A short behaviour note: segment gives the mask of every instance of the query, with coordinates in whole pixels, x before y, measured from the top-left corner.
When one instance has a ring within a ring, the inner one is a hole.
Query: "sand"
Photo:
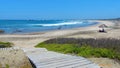
[[[99,64],[100,67],[105,68],[120,68],[120,64],[114,60],[106,58],[87,58],[97,64]]]
[[[25,34],[20,34],[4,35],[0,35],[0,41],[8,41],[14,43],[15,46],[21,47],[25,47],[29,48],[29,47],[31,48],[38,44],[39,43],[52,38],[65,37],[82,38],[80,37],[87,38],[99,38],[103,37],[104,39],[104,35],[106,37],[114,37],[114,35],[112,34],[116,33],[117,35],[116,34],[116,39],[117,37],[118,39],[117,34],[119,36],[119,32],[117,33],[117,31],[117,30],[112,31],[111,32],[111,28],[107,28],[110,29],[108,32],[109,33],[102,33],[96,32],[100,29],[97,27],[101,24],[106,24],[108,26],[113,26],[114,24],[110,21],[98,21],[96,22],[101,22],[96,25],[93,25],[88,27],[84,27],[71,29],[62,30],[58,30],[46,32],[40,32]],[[97,20],[92,20],[95,21]]]
[[[24,50],[13,48],[4,48],[0,49],[0,68],[32,68],[31,63],[30,63],[28,58],[23,51]]]
[[[20,34],[4,35],[0,35],[0,41],[6,41],[11,42],[15,45],[13,46],[24,48],[35,48],[33,47],[39,43],[52,38],[57,38],[61,37],[70,38],[113,38],[120,39],[120,29],[118,28],[117,29],[114,27],[119,27],[120,26],[115,26],[115,22],[114,24],[113,21],[109,21],[95,20],[90,20],[93,21],[101,22],[99,23],[98,24],[87,27],[76,28],[72,29],[60,30],[51,31],[47,32],[40,32],[25,34]],[[98,30],[99,30],[98,26],[102,24],[106,24],[109,28],[106,28],[107,33],[99,33]],[[108,60],[110,59],[104,59],[104,57],[102,61],[106,61],[103,63],[99,63],[102,64],[110,62],[112,63],[111,66],[117,66],[115,65],[119,66],[116,64],[115,64],[111,61]],[[101,62],[99,60],[101,59],[96,59],[96,62],[95,61],[95,59],[92,60],[96,63],[100,64],[97,62]],[[109,67],[105,67],[105,66],[102,68],[107,68]],[[114,68],[118,68],[116,67],[111,67]]]

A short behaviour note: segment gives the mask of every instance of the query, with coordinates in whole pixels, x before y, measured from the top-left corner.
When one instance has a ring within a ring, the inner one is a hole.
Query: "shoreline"
[[[113,26],[114,25],[111,21],[107,21],[95,20],[89,20],[95,22],[100,22],[98,24],[86,27],[74,28],[75,29],[60,30],[51,31],[45,32],[41,32],[43,33],[39,32],[35,33],[23,34],[4,34],[2,35],[1,33],[0,37],[0,41],[4,41],[3,42],[5,41],[14,43],[15,46],[22,47],[29,47],[27,48],[31,47],[32,48],[39,43],[49,39],[62,37],[66,37],[70,38],[68,37],[77,38],[92,38],[92,37],[89,37],[85,36],[86,34],[90,35],[92,32],[93,36],[95,35],[94,32],[99,33],[97,31],[99,30],[98,26],[102,24],[106,24],[108,26]],[[81,36],[76,36],[79,35]],[[94,38],[96,37],[93,37],[93,39]]]
[[[107,24],[105,25],[112,27],[110,26],[114,26],[114,23],[112,21],[108,21],[94,20],[95,21],[101,22],[95,25],[89,26],[87,27],[77,28],[65,30],[61,30],[51,31],[41,33],[41,32],[34,33],[30,34],[18,34],[4,35],[0,35],[0,41],[7,42],[5,41],[13,43],[15,47],[24,48],[34,48],[34,46],[41,42],[43,42],[50,39],[55,38],[60,38],[58,37],[62,38],[60,37],[65,38],[99,38],[97,39],[102,38],[111,38],[120,39],[120,29],[107,28],[106,31],[107,29],[107,33],[99,33],[98,30],[99,30],[98,26],[102,24]],[[114,59],[98,58],[88,58],[88,59],[97,64],[103,67],[104,68],[109,68],[111,65],[112,67],[110,68],[115,68],[113,67],[116,66],[120,67],[120,64],[113,60]],[[100,62],[101,61],[103,62]]]
[[[86,27],[97,24],[97,22],[87,21],[79,20],[81,21],[77,20],[74,21],[70,20],[72,21],[67,21],[61,20],[61,22],[58,21],[58,23],[54,23],[56,20],[55,21],[53,20],[53,24],[51,21],[50,23],[48,19],[47,23],[42,22],[44,23],[41,22],[43,21],[38,22],[40,21],[36,22],[32,21],[34,22],[30,22],[26,20],[26,23],[21,23],[21,25],[18,19],[18,25],[17,22],[14,26],[15,21],[12,22],[14,23],[7,26],[6,27],[6,29],[3,28],[1,28],[1,34],[6,35],[4,34],[9,35],[15,34],[15,35],[19,34],[17,35],[21,34],[19,35],[23,34],[27,34],[38,33],[42,33],[52,31],[63,30],[67,30],[77,28]],[[8,23],[9,25],[9,22],[6,22],[4,23],[6,24]],[[2,24],[4,25],[2,27],[4,27],[6,25]],[[7,29],[8,27],[10,29]],[[10,26],[12,27],[9,27]],[[18,26],[20,27],[17,27]]]
[[[31,34],[18,34],[4,35],[0,35],[0,41],[5,42],[10,42],[14,43],[14,46],[25,48],[34,48],[34,46],[41,42],[42,42],[49,39],[62,37],[66,37],[70,38],[68,37],[73,38],[96,38],[95,36],[97,35],[93,33],[95,33],[102,34],[97,32],[99,28],[97,27],[102,24],[106,24],[108,26],[113,26],[114,24],[112,22],[108,21],[94,20],[96,22],[101,22],[98,24],[87,27],[78,28],[66,30],[60,30],[52,31],[41,33],[40,32]],[[93,34],[93,36],[89,36],[92,34]],[[108,34],[104,35],[105,36]],[[99,36],[98,37],[99,39]]]
[[[7,34],[1,33],[0,35],[36,35],[43,34],[51,32],[55,32],[64,31],[70,31],[74,30],[85,31],[94,30],[98,30],[98,26],[102,24],[106,24],[107,26],[113,26],[114,23],[110,22],[111,21],[107,21],[95,20],[88,20],[91,22],[97,22],[97,24],[95,24],[87,26],[79,27],[66,29],[62,29],[58,30],[60,29],[55,30],[45,31],[39,32],[41,31],[35,32],[23,33],[19,33]],[[108,22],[109,22],[110,23],[108,23]],[[106,22],[107,22],[107,23],[106,23]]]

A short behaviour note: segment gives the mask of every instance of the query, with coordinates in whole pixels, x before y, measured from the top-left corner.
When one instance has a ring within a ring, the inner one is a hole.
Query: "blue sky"
[[[0,19],[97,19],[101,18],[99,19],[108,18],[115,18],[120,17],[120,0],[0,0]]]

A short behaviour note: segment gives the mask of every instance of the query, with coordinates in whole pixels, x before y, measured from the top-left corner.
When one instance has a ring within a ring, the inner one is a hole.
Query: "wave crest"
[[[64,22],[62,23],[49,24],[30,24],[28,25],[37,26],[60,26],[69,25],[82,24],[84,22]]]

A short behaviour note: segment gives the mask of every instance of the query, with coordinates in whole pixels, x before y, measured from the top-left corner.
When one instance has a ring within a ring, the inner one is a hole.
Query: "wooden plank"
[[[100,68],[98,65],[82,57],[79,57],[68,55],[58,53],[49,51],[42,51],[45,50],[40,48],[35,49],[35,47],[32,51],[32,49],[26,50],[28,49],[25,50],[26,54],[29,58],[30,59],[31,59],[36,66],[38,68]]]

